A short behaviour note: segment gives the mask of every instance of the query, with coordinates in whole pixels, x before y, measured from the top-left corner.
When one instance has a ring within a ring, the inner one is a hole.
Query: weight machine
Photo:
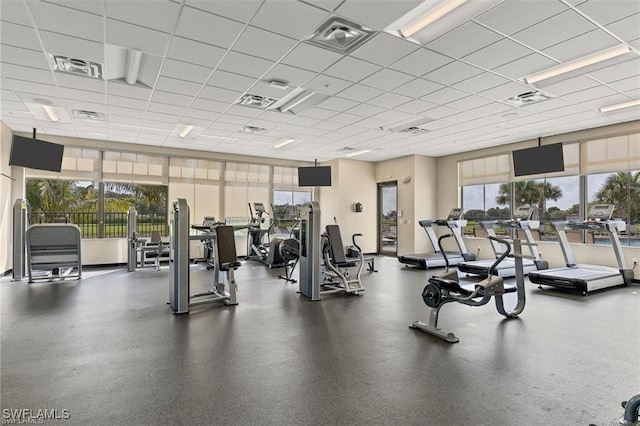
[[[163,257],[167,258],[169,252],[162,240],[159,231],[155,230],[151,231],[151,236],[149,240],[139,237],[137,231],[137,211],[134,207],[130,207],[128,211],[127,226],[127,241],[128,245],[127,262],[127,271],[132,272],[139,268],[153,267],[156,271],[160,271],[160,259]],[[149,266],[146,261],[150,259],[153,263]]]
[[[174,314],[183,314],[189,312],[189,307],[206,303],[221,302],[227,305],[237,305],[237,284],[235,280],[235,270],[242,265],[237,259],[234,231],[234,226],[220,225],[212,227],[209,233],[197,235],[190,235],[189,216],[189,207],[185,199],[179,198],[173,202],[170,230],[170,299],[169,303]],[[210,290],[200,293],[190,294],[190,276],[189,241],[208,239],[213,241],[212,245],[214,266],[213,271],[213,282]],[[220,279],[221,272],[224,278]]]
[[[70,224],[33,224],[26,230],[28,282],[32,283],[38,280],[47,280],[73,278],[82,279],[81,250],[81,232],[77,226]]]
[[[524,257],[521,250],[521,242],[517,239],[513,239],[514,257],[516,272],[516,286],[506,286],[503,278],[493,274],[493,268],[497,267],[501,261],[505,259],[511,251],[511,244],[506,240],[491,236],[489,238],[497,241],[508,247],[494,263],[487,278],[471,286],[462,286],[459,281],[457,269],[448,270],[443,275],[430,277],[422,293],[423,302],[430,308],[429,323],[416,321],[409,326],[440,338],[450,343],[455,343],[459,341],[453,332],[447,332],[438,328],[438,316],[441,308],[447,303],[456,302],[472,306],[481,306],[487,304],[494,297],[497,311],[507,318],[517,317],[525,308],[525,292],[523,268],[522,261]],[[513,310],[507,311],[504,306],[503,296],[508,293],[517,293],[517,304]],[[438,243],[442,249],[442,240],[452,235],[447,233],[438,239]]]
[[[13,257],[12,280],[19,281],[23,279],[25,275],[26,265],[26,231],[30,224],[31,214],[30,205],[27,200],[21,199],[16,199],[13,208]]]

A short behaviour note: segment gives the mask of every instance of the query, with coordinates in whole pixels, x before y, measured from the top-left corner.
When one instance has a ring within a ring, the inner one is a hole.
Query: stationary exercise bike
[[[446,253],[442,248],[442,240],[452,236],[452,234],[445,234],[438,239],[438,244],[445,259],[447,270],[443,275],[430,277],[422,293],[423,302],[431,308],[428,323],[417,321],[410,325],[410,328],[418,329],[442,339],[450,343],[455,343],[460,340],[451,332],[446,332],[437,327],[439,311],[445,303],[456,302],[471,306],[481,306],[487,304],[493,296],[495,300],[496,309],[502,315],[508,318],[515,318],[525,309],[525,292],[522,260],[523,256],[521,252],[521,242],[517,239],[513,240],[516,275],[516,287],[506,287],[502,277],[493,275],[493,270],[511,253],[511,244],[505,240],[493,236],[488,238],[504,244],[507,248],[493,264],[490,269],[488,278],[476,283],[472,288],[460,285],[457,269],[449,270],[449,266]],[[513,310],[507,311],[504,306],[503,294],[517,292],[517,305]]]

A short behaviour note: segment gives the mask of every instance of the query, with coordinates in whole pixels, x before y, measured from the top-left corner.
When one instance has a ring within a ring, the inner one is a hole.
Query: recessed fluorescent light
[[[182,138],[184,138],[193,130],[194,126],[192,125],[185,125],[183,129],[179,132],[179,136]]]
[[[54,108],[50,105],[42,105],[43,108],[49,118],[52,122],[57,122],[59,121],[59,117],[57,113]]]
[[[282,112],[286,112],[305,101],[311,97],[315,94],[315,91],[308,91],[308,92],[297,97],[287,104],[281,107],[280,109]]]
[[[632,49],[626,45],[620,45],[613,48],[608,49],[580,58],[531,75],[524,77],[523,80],[526,84],[531,84],[573,71],[629,53]]]
[[[466,0],[447,0],[430,9],[398,30],[399,34],[404,38],[410,37],[414,34],[442,17],[468,1]]]
[[[361,149],[363,150],[354,151],[346,154],[345,157],[352,157],[370,152],[370,150],[366,149]]]
[[[142,58],[142,52],[137,50],[129,49],[127,56],[127,63],[125,76],[125,80],[128,84],[132,85],[137,82]]]
[[[281,90],[285,90],[289,88],[289,86],[287,82],[279,80],[270,80],[269,82],[269,86],[273,88],[276,88]]]
[[[640,106],[640,99],[636,100],[634,100],[613,105],[603,107],[599,108],[601,113],[606,113],[616,111],[622,109],[638,106]]]
[[[273,148],[280,148],[289,144],[295,142],[295,139],[284,139],[279,142],[273,145]]]

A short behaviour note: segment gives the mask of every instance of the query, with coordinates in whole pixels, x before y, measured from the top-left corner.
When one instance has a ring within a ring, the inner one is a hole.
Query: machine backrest
[[[150,239],[150,243],[153,244],[157,244],[161,243],[161,236],[160,231],[156,230],[152,230],[151,232]]]
[[[237,262],[237,257],[234,231],[233,226],[225,225],[215,227],[216,237],[215,239],[217,247],[216,253],[218,258],[219,265]]]
[[[344,246],[341,237],[339,225],[332,224],[326,226],[326,233],[328,237],[330,244],[330,248],[332,255],[333,262],[338,264],[348,262],[344,250]]]

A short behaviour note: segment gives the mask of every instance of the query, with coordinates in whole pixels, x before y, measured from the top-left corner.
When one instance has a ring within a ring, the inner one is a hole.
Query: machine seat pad
[[[234,270],[241,266],[241,262],[237,261],[233,262],[224,262],[220,264],[220,270],[223,271],[227,271],[231,269],[235,269]]]
[[[467,296],[473,292],[471,291],[460,286],[460,285],[457,281],[453,280],[436,277],[429,278],[429,282],[447,290],[453,292]]]
[[[356,261],[349,261],[347,262],[342,262],[336,263],[337,262],[332,263],[337,267],[342,268],[354,267],[358,265],[360,263]]]

